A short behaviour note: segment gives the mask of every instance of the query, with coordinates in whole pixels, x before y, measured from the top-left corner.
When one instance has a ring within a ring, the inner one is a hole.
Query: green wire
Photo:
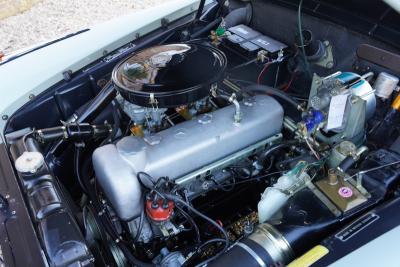
[[[304,61],[306,68],[307,73],[311,78],[311,73],[309,67],[309,65],[305,51],[304,43],[304,39],[302,31],[301,13],[302,6],[303,4],[303,0],[300,0],[298,8],[298,32],[299,30],[300,43],[304,60]]]

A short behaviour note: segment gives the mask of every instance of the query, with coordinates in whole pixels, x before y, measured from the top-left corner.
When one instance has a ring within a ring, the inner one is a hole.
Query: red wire
[[[262,70],[259,74],[257,78],[257,84],[261,84],[261,80],[263,75],[264,75],[265,72],[271,64],[272,63],[269,63],[265,64],[265,65]]]
[[[285,92],[289,89],[292,83],[293,82],[296,75],[296,73],[294,72],[291,77],[288,83],[287,84],[282,90]]]

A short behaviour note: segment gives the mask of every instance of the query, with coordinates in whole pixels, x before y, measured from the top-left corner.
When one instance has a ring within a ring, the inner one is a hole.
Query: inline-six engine
[[[248,156],[270,143],[273,137],[280,134],[283,121],[283,110],[280,104],[270,96],[258,96],[246,98],[239,102],[231,96],[233,105],[207,112],[192,112],[193,118],[155,133],[148,125],[143,125],[147,118],[164,118],[166,109],[172,107],[184,109],[190,106],[195,107],[199,101],[206,103],[212,89],[222,76],[224,69],[225,57],[218,49],[199,45],[176,45],[160,46],[147,49],[125,60],[114,69],[113,80],[124,99],[122,99],[126,110],[137,110],[131,117],[135,125],[145,129],[142,134],[124,137],[120,141],[97,148],[93,155],[93,163],[97,178],[111,204],[121,219],[130,220],[140,215],[142,200],[141,188],[138,178],[138,173],[145,173],[152,177],[153,181],[141,180],[145,185],[150,186],[161,177],[166,177],[182,187],[186,188],[189,195],[193,196],[211,188],[205,178],[211,174],[223,181],[229,177],[222,174],[224,168]],[[197,65],[200,72],[187,71]],[[151,115],[158,112],[163,113],[158,116]],[[144,113],[140,119],[139,111]],[[162,125],[159,120],[156,125]]]

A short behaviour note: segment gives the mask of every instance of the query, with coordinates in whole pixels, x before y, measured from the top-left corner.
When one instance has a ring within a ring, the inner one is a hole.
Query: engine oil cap
[[[32,174],[37,172],[44,164],[44,159],[43,155],[39,152],[29,152],[25,151],[22,155],[17,158],[15,162],[15,167],[18,172],[28,174],[28,173]]]

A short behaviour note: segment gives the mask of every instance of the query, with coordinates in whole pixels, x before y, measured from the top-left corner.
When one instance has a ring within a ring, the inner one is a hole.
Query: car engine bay
[[[86,68],[82,79],[72,76],[31,101],[10,118],[5,135],[14,167],[53,266],[65,266],[77,262],[82,266],[205,266],[286,266],[344,226],[397,194],[400,181],[400,145],[398,115],[400,109],[399,60],[394,64],[372,61],[371,57],[399,57],[399,49],[319,18],[304,14],[301,22],[301,3],[296,10],[266,1],[232,1],[221,10],[216,23],[200,27],[197,34],[190,34],[190,27],[176,30],[161,40],[132,51],[125,49]],[[55,228],[59,229],[56,237],[52,236]]]

